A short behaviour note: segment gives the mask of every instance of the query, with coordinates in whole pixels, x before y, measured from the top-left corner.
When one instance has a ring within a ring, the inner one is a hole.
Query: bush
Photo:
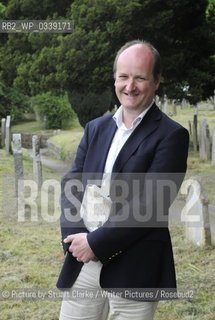
[[[75,111],[78,117],[80,124],[84,127],[88,121],[89,121],[104,114],[105,112],[109,110],[112,96],[111,90],[107,89],[109,90],[107,90],[100,94],[92,92],[84,93],[85,92],[79,93],[73,91],[69,92],[69,100]]]
[[[66,95],[56,95],[51,92],[47,92],[34,96],[32,99],[32,103],[35,111],[39,116],[40,120],[45,123],[44,124],[45,129],[64,129],[68,127],[68,126],[75,117],[75,114],[69,103],[68,99]]]

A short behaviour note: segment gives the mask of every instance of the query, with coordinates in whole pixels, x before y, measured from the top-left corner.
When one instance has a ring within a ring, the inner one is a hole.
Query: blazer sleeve
[[[103,226],[87,235],[88,241],[91,248],[98,259],[104,264],[108,263],[115,257],[120,254],[136,242],[142,238],[149,239],[162,239],[164,227],[168,227],[168,210],[175,198],[182,182],[186,171],[189,141],[189,135],[187,130],[178,125],[175,130],[171,131],[165,138],[161,140],[156,149],[150,165],[144,176],[144,181],[150,180],[152,185],[152,192],[149,193],[146,187],[141,197],[135,195],[130,199],[129,208],[129,218],[122,221],[118,221],[114,218],[121,213],[123,214],[123,206],[120,213],[119,210],[116,215],[111,216]],[[159,181],[169,181],[173,183],[175,190],[174,195],[170,194],[165,195],[161,199],[163,203],[163,213],[167,218],[165,221],[160,221],[157,213],[160,212],[158,197],[159,191],[157,188]],[[138,202],[138,212],[141,212],[143,218],[153,207],[152,213],[147,221],[135,218],[135,208]]]
[[[81,202],[83,195],[83,189],[82,174],[87,151],[88,147],[88,124],[85,129],[84,134],[78,147],[76,156],[72,168],[64,176],[61,181],[61,195],[60,199],[61,207],[61,215],[60,220],[61,230],[62,244],[65,254],[71,244],[64,244],[63,239],[67,237],[68,235],[83,232],[88,232],[80,216],[80,208]]]

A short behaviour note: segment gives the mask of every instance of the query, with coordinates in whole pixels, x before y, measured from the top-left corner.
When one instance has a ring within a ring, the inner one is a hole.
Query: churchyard
[[[60,306],[61,293],[54,288],[63,259],[63,255],[60,240],[59,215],[58,197],[59,193],[58,185],[61,177],[61,173],[41,165],[36,137],[33,139],[35,143],[33,155],[30,156],[26,149],[20,148],[20,137],[18,134],[13,145],[13,155],[7,146],[0,150],[0,174],[1,178],[0,193],[0,240],[1,244],[0,261],[0,302],[1,306],[0,317],[3,320],[11,319],[16,320],[26,319],[39,320],[57,320]],[[175,223],[174,218],[170,226],[174,251],[179,289],[187,294],[186,298],[175,301],[160,302],[155,320],[213,320],[215,312],[215,289],[214,272],[215,252],[214,247],[215,243],[211,244],[211,234],[208,235],[209,226],[205,218],[214,217],[213,211],[215,204],[214,186],[215,176],[215,168],[213,161],[211,148],[210,158],[207,158],[207,130],[205,130],[202,139],[204,146],[202,153],[206,158],[202,159],[199,152],[194,149],[193,136],[193,121],[194,111],[189,108],[177,108],[176,115],[168,105],[167,113],[171,113],[172,117],[187,127],[191,135],[191,141],[190,154],[188,162],[188,170],[185,180],[196,178],[201,187],[201,201],[195,209],[200,212],[205,224],[197,227],[197,234],[192,232],[188,236],[189,223]],[[29,181],[40,179],[42,190],[38,197],[32,205],[27,205],[24,217],[17,209],[17,199],[16,194],[17,190],[16,179],[23,176]],[[57,132],[48,141],[60,148],[59,157],[65,159],[69,148],[74,151],[82,134],[82,129],[77,127],[69,132]],[[203,106],[198,111],[198,133],[203,119],[206,119],[210,132],[211,143],[215,126],[215,110]],[[179,198],[183,210],[190,200],[182,191]],[[13,126],[12,132],[20,133],[24,131],[22,126]],[[34,122],[32,132],[37,134],[41,132]],[[199,237],[199,231],[203,232],[203,237]]]

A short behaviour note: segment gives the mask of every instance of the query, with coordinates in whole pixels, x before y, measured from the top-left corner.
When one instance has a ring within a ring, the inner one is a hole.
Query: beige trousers
[[[100,262],[94,262],[85,263],[70,292],[65,292],[61,307],[59,320],[126,320],[130,319],[141,320],[153,320],[154,314],[157,306],[157,302],[144,302],[125,299],[119,296],[115,296],[101,289],[99,282],[100,271],[102,266]]]

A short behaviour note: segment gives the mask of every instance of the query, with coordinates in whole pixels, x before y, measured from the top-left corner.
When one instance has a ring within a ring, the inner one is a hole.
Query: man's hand
[[[64,243],[71,243],[69,250],[72,254],[77,260],[77,261],[86,263],[90,261],[91,260],[96,261],[98,260],[91,249],[87,240],[87,233],[76,233],[78,234],[69,235],[64,239]]]

